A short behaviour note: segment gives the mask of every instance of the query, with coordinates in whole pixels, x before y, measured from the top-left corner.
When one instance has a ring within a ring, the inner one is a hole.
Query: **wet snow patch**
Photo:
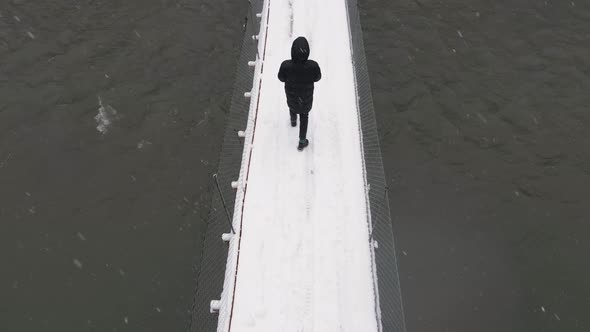
[[[86,241],[86,237],[81,233],[79,232],[78,231],[77,236],[79,239],[79,240],[84,241]]]
[[[77,259],[73,259],[73,262],[76,267],[80,269],[82,269],[83,265],[81,261]]]
[[[141,150],[142,149],[152,144],[150,141],[142,139],[141,141],[137,143],[137,148]]]
[[[117,112],[114,108],[107,104],[103,104],[101,97],[99,95],[98,100],[99,105],[98,112],[94,119],[96,120],[97,124],[96,129],[103,134],[106,134],[109,128],[113,121],[117,119]]]

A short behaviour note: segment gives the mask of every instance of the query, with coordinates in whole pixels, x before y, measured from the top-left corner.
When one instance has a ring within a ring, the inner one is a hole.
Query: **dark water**
[[[68,0],[16,1],[0,0],[0,285],[0,331],[185,331],[195,285],[195,264],[200,254],[202,232],[209,202],[210,177],[217,164],[225,112],[228,107],[247,4],[236,4],[232,1],[167,1],[163,0],[119,1]],[[105,134],[97,131],[99,108],[110,123]]]
[[[183,331],[186,327],[207,206],[233,80],[246,2],[201,0],[168,1],[0,0],[0,331]],[[408,331],[588,331],[590,303],[590,206],[590,139],[585,130],[590,126],[590,2],[558,1],[449,1],[361,0],[366,45],[394,218]]]
[[[391,189],[390,201],[395,226],[408,331],[590,331],[590,205],[590,18],[590,1],[529,1],[439,0],[393,1],[366,0],[361,2],[366,45],[387,175]]]

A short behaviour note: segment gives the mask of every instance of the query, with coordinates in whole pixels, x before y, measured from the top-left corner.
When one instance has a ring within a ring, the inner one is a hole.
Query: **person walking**
[[[314,84],[321,79],[321,72],[318,63],[309,59],[310,49],[308,41],[305,37],[298,37],[293,41],[291,51],[291,60],[287,60],[283,61],[280,67],[278,75],[279,80],[285,83],[285,91],[290,114],[291,126],[296,128],[297,122],[297,115],[299,115],[300,124],[299,131],[299,139],[298,150],[302,150],[309,145],[309,141],[306,136],[307,134],[308,121],[313,102]]]

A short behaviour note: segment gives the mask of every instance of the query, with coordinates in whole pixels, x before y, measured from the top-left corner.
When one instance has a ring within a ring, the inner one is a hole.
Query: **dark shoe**
[[[300,139],[299,144],[297,148],[300,152],[301,151],[306,147],[309,145],[309,140],[305,139],[306,140],[301,140]]]

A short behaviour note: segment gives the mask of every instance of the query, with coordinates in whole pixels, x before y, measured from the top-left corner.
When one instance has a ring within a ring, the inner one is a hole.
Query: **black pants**
[[[299,136],[300,140],[305,140],[306,138],[308,123],[308,118],[309,114],[310,113],[307,112],[303,113],[299,113],[300,123],[299,132]],[[290,112],[291,121],[296,121],[298,113],[291,111]]]

